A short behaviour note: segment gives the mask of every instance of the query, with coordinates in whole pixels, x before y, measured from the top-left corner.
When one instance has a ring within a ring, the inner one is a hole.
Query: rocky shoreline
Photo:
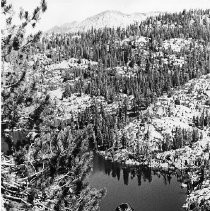
[[[98,145],[98,153],[106,159],[122,163],[128,166],[136,166],[145,165],[154,169],[168,170],[173,171],[177,169],[189,171],[189,175],[188,180],[183,182],[183,187],[188,187],[189,193],[186,202],[184,206],[186,210],[201,210],[209,206],[209,200],[208,195],[210,195],[209,178],[209,164],[210,130],[209,125],[210,103],[210,73],[191,80],[179,89],[173,90],[171,95],[164,94],[147,107],[146,110],[142,110],[138,116],[133,118],[130,122],[116,132],[116,140],[112,148],[103,152]],[[67,98],[62,97],[64,89],[61,89],[58,95],[58,90],[48,92],[51,102],[57,102],[54,110],[58,121],[63,122],[68,120],[72,121],[72,116],[75,116],[82,111],[91,106],[91,101],[90,96],[83,94],[79,97],[74,94]],[[115,102],[109,104],[99,97],[97,100],[103,103],[105,112],[108,113],[117,109],[119,103]],[[59,64],[57,68],[68,68],[71,63],[77,65],[77,62],[73,63],[70,61],[65,63]],[[54,70],[58,77],[57,78],[55,84],[60,84],[62,80],[60,71]],[[28,110],[24,110],[24,116],[28,116],[34,106],[28,106]],[[45,88],[51,84],[49,75],[43,86]],[[81,64],[87,69],[86,59]],[[204,171],[202,176],[200,173],[203,167]],[[122,141],[123,137],[125,142],[123,147]],[[204,177],[201,182],[200,177]],[[53,65],[50,70],[55,68]],[[129,99],[128,103],[133,99]]]
[[[187,197],[186,202],[183,206],[184,209],[188,211],[191,210],[209,210],[210,206],[210,170],[208,169],[209,165],[209,159],[204,159],[200,161],[195,161],[196,165],[192,166],[187,165],[186,160],[181,160],[181,156],[177,158],[172,161],[170,155],[172,156],[174,152],[170,152],[160,155],[161,154],[156,155],[151,159],[146,159],[144,157],[141,161],[134,159],[132,155],[126,150],[118,150],[112,154],[111,152],[99,151],[97,153],[102,156],[106,159],[111,161],[120,163],[126,166],[136,167],[141,166],[147,166],[151,168],[159,171],[168,172],[174,172],[178,170],[184,171],[186,176],[183,179],[181,186],[187,189]],[[206,166],[202,165],[201,162],[205,162]],[[180,163],[182,165],[177,165]],[[164,157],[167,156],[167,159]],[[184,156],[184,154],[181,155]]]
[[[204,124],[202,127],[200,125],[196,125],[192,114],[196,114],[197,118],[201,118],[203,113],[210,113],[210,106],[206,103],[210,97],[210,74],[190,81],[179,91],[175,91],[171,97],[160,97],[154,104],[149,106],[146,111],[144,111],[143,117],[147,116],[147,121],[143,125],[141,121],[135,120],[126,125],[124,129],[119,132],[119,139],[125,136],[126,138],[126,147],[111,148],[105,151],[98,150],[98,153],[105,158],[114,162],[118,162],[128,166],[138,166],[145,165],[154,169],[159,169],[165,171],[185,170],[187,177],[182,182],[182,186],[187,188],[187,198],[186,203],[182,206],[186,210],[210,210],[210,147],[209,126]],[[181,128],[180,131],[186,131],[186,136],[188,140],[184,140],[184,136],[177,138],[177,127]],[[176,145],[175,141],[180,141],[181,145]],[[176,104],[175,99],[179,99],[179,103]],[[196,104],[192,103],[196,100]],[[195,136],[195,130],[197,134]],[[195,140],[193,139],[197,136]]]

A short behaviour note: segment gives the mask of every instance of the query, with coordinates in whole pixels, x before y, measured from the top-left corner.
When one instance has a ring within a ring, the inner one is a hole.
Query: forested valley
[[[192,172],[192,177],[188,178],[187,184],[189,193],[185,206],[185,210],[210,210],[210,176],[209,166],[210,122],[210,10],[185,10],[175,13],[162,13],[148,18],[140,23],[132,24],[126,28],[112,28],[92,29],[86,32],[59,34],[55,33],[49,34],[40,32],[27,36],[26,31],[27,27],[35,28],[38,20],[47,9],[45,0],[30,14],[24,10],[20,10],[20,25],[14,25],[12,21],[12,5],[8,4],[5,0],[1,0],[1,9],[6,21],[6,28],[2,29],[1,50],[1,60],[2,64],[1,77],[1,127],[2,147],[3,151],[1,155],[1,180],[2,204],[5,210],[99,210],[99,203],[105,194],[105,189],[98,190],[89,186],[87,178],[91,171],[93,153],[98,153],[107,159],[133,166],[144,165],[154,168],[175,170],[180,169],[184,172]]]

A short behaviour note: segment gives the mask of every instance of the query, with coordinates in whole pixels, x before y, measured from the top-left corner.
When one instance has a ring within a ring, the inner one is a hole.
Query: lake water
[[[148,168],[144,167],[132,168],[126,167],[120,164],[105,160],[104,158],[100,156],[95,154],[93,161],[93,170],[89,179],[90,184],[91,186],[99,189],[104,187],[107,189],[107,193],[100,203],[101,211],[114,211],[117,206],[122,203],[129,203],[133,207],[135,211],[183,211],[182,206],[184,204],[186,197],[186,189],[181,189],[181,183],[177,181],[177,176],[170,174],[164,174],[159,172],[155,172]],[[11,134],[15,139],[15,143],[23,139],[23,135],[16,132]],[[7,152],[9,148],[4,140],[1,141],[2,147],[2,151]]]
[[[97,188],[101,188],[106,187],[107,193],[100,203],[100,211],[114,211],[117,206],[122,203],[129,203],[133,207],[135,211],[183,211],[182,205],[184,204],[186,197],[186,189],[181,189],[181,183],[177,181],[177,177],[175,175],[165,174],[159,172],[155,172],[148,168],[144,167],[133,168],[123,167],[122,165],[108,161],[104,159],[98,155],[94,155],[93,164],[93,170],[91,174],[89,182],[91,186]]]

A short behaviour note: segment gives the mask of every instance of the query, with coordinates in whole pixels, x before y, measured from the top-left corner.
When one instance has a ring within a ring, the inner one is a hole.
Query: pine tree
[[[57,109],[46,94],[42,93],[44,100],[38,103],[37,107],[29,116],[28,120],[23,126],[27,126],[29,130],[36,126],[36,131],[37,135],[33,139],[29,139],[26,145],[14,150],[13,154],[6,156],[2,155],[2,166],[1,177],[2,195],[3,201],[2,206],[8,209],[27,210],[81,210],[90,211],[99,209],[99,201],[104,194],[104,190],[91,189],[86,181],[86,178],[92,167],[92,154],[89,148],[89,136],[91,135],[88,127],[83,130],[77,129],[77,123],[73,121],[70,126],[66,127],[65,122],[57,119],[55,114]],[[26,106],[24,102],[30,96],[36,98],[36,94],[34,91],[34,83],[37,81],[32,81],[32,85],[28,80],[29,76],[42,68],[42,67],[36,64],[34,69],[29,66],[29,57],[32,49],[36,49],[36,45],[39,40],[41,33],[39,32],[26,38],[25,36],[25,27],[30,25],[35,27],[41,13],[45,12],[47,8],[45,0],[42,0],[40,5],[31,14],[21,9],[19,15],[21,21],[21,25],[12,25],[12,5],[7,4],[6,0],[2,0],[1,5],[2,13],[6,16],[7,28],[3,30],[2,43],[2,62],[4,67],[5,62],[9,63],[14,77],[8,77],[5,70],[2,72],[3,80],[2,94],[3,98],[2,121],[4,122],[9,117],[10,127],[19,126]],[[58,124],[53,124],[56,120]]]

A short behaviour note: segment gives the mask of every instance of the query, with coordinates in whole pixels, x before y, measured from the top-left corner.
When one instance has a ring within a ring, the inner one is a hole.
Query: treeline
[[[138,158],[141,156],[146,156],[151,153],[151,149],[149,149],[147,140],[149,140],[149,131],[142,136],[142,142],[139,142],[138,137],[140,136],[137,134],[141,133],[141,129],[139,128],[136,134],[136,139],[129,138],[129,129],[125,129],[125,127],[133,118],[129,116],[128,109],[125,104],[118,107],[116,111],[111,114],[105,111],[105,109],[101,103],[94,102],[92,106],[87,108],[82,112],[78,113],[78,118],[74,119],[74,118],[64,121],[49,122],[49,125],[53,128],[61,128],[58,130],[62,130],[66,127],[69,127],[73,130],[86,130],[87,127],[89,132],[88,139],[89,147],[94,150],[108,150],[127,149],[134,154]],[[172,137],[168,134],[163,135],[163,140],[159,142],[158,149],[159,152],[172,150],[181,148],[185,146],[190,146],[203,138],[203,134],[198,124],[201,124],[196,122],[192,129],[187,129],[179,127],[174,128],[172,132]],[[143,115],[139,114],[138,119],[140,122],[140,126],[144,127],[146,122],[148,123],[151,117],[147,114]],[[209,120],[203,125],[207,128],[210,124],[209,121],[210,116],[208,115],[204,118]],[[198,119],[202,120],[202,115],[200,118],[196,117],[193,118],[193,122]]]
[[[119,93],[130,95],[134,95],[136,103],[144,101],[148,104],[152,102],[154,98],[160,96],[165,92],[170,93],[172,88],[182,85],[191,79],[209,73],[209,54],[207,50],[207,45],[210,36],[207,18],[209,14],[209,10],[197,10],[195,11],[184,11],[181,13],[165,14],[149,18],[141,23],[140,26],[136,25],[132,25],[125,29],[111,29],[91,30],[86,33],[79,34],[80,38],[72,39],[72,34],[58,35],[52,35],[51,39],[45,38],[42,39],[42,50],[49,50],[55,47],[60,54],[69,54],[65,59],[72,57],[92,59],[99,62],[99,66],[95,68],[90,67],[86,70],[76,70],[67,71],[64,77],[64,82],[78,78],[81,78],[73,86],[66,83],[66,89],[64,97],[76,92],[89,94],[92,96],[104,96],[106,100],[112,102],[116,95]],[[183,42],[192,37],[189,46],[185,46],[178,51],[174,51],[170,48],[163,47],[163,42],[172,38],[183,38]],[[147,43],[142,47],[135,44],[135,38],[132,38],[127,44],[117,45],[116,40],[122,41],[126,37],[134,37],[139,35],[144,36],[149,38]],[[115,67],[123,64],[121,68],[125,73],[120,75]],[[174,64],[172,56],[177,59],[178,64]],[[183,60],[183,64],[179,63],[181,57]],[[130,76],[125,75],[132,72]]]
[[[138,24],[131,25],[125,29],[119,28],[115,29],[107,28],[97,30],[95,29],[89,30],[88,32],[78,33],[76,37],[72,34],[54,34],[44,37],[43,38],[39,46],[41,51],[51,50],[55,48],[57,50],[58,60],[67,59],[73,57],[90,59],[95,61],[99,61],[101,60],[105,67],[113,67],[117,65],[125,65],[130,59],[134,60],[137,64],[141,63],[141,56],[142,48],[140,49],[135,42],[131,42],[138,36],[143,36],[149,39],[149,41],[145,49],[151,53],[161,50],[163,41],[173,38],[182,38],[186,39],[190,38],[194,39],[191,45],[192,49],[196,40],[204,41],[204,49],[210,38],[208,17],[210,11],[209,10],[195,10],[185,11],[178,13],[170,13],[160,14],[159,16],[151,17],[146,20],[141,22],[139,26]],[[118,43],[126,38],[131,38],[128,42],[121,45]],[[138,55],[133,55],[133,50],[137,50]],[[184,55],[186,50],[185,49],[179,54]],[[49,56],[53,57],[53,53],[49,52]],[[164,53],[167,54],[168,52],[165,48]]]

